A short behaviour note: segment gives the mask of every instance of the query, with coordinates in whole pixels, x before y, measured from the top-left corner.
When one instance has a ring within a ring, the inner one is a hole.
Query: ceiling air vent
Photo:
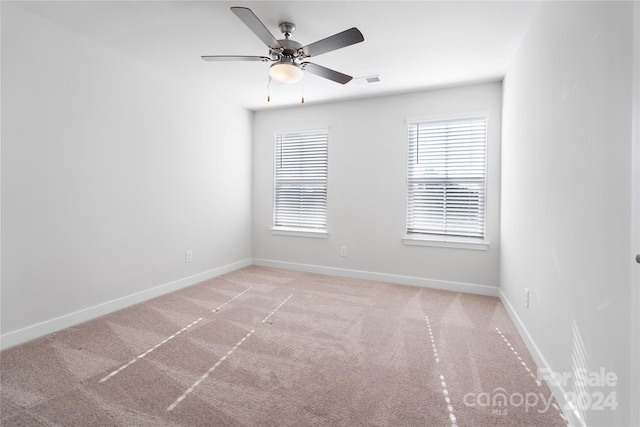
[[[373,75],[371,76],[367,76],[354,78],[352,81],[353,84],[360,85],[364,85],[373,83],[377,83],[381,81],[379,75]]]

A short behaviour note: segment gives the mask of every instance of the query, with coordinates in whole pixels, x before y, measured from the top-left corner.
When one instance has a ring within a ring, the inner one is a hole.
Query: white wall
[[[489,83],[457,88],[321,105],[304,105],[294,108],[255,112],[254,118],[253,161],[253,256],[255,262],[304,269],[315,267],[317,271],[348,275],[371,273],[368,277],[405,283],[419,284],[485,293],[496,291],[499,273],[500,130],[501,126],[501,83]],[[480,112],[489,113],[488,208],[487,235],[491,245],[488,251],[410,246],[403,245],[402,238],[405,234],[406,194],[406,119],[421,119]],[[274,235],[270,233],[273,215],[273,132],[319,128],[329,128],[328,239]],[[339,246],[347,246],[348,257],[339,257]]]
[[[632,242],[631,255],[634,257],[640,254],[640,2],[634,2],[634,39],[633,88],[633,115],[632,136],[633,140],[632,157],[632,209],[631,214]],[[632,288],[632,295],[630,299],[631,321],[632,326],[630,337],[632,343],[631,362],[635,361],[630,374],[636,380],[632,382],[632,392],[629,399],[636,402],[640,401],[640,264],[637,263],[631,266]],[[634,412],[632,408],[631,424],[640,425],[640,405],[637,405]]]
[[[633,95],[633,123],[632,127],[633,139],[631,175],[632,204],[631,209],[631,229],[633,238],[631,256],[640,255],[640,2],[635,2],[633,18]],[[634,402],[640,401],[640,264],[631,265],[631,296],[630,300],[631,308],[631,342],[632,346],[631,357],[631,362],[635,361],[631,368],[631,378],[635,378],[631,385],[632,389],[630,400]],[[640,425],[640,405],[637,405],[631,416],[631,424]]]
[[[251,252],[250,219],[251,167],[251,113],[239,107],[219,104],[196,85],[182,80],[26,12],[18,6],[2,2],[2,343],[4,347],[152,296],[250,262]],[[193,263],[185,264],[185,250],[193,250]]]
[[[583,391],[570,379],[564,392],[615,393],[620,406],[615,410],[585,409],[570,414],[575,425],[629,425],[631,412],[629,393],[631,379],[630,268],[630,239],[632,44],[632,2],[544,2],[504,79],[502,154],[502,194],[500,280],[505,302],[520,321],[539,363],[557,372],[575,376],[578,368],[597,373],[601,368],[618,375],[617,387],[588,387]],[[525,287],[531,291],[531,307],[525,308]]]

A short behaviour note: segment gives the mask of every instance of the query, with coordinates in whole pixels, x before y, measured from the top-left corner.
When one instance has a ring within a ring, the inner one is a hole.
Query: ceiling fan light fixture
[[[291,84],[300,81],[303,77],[303,70],[296,64],[292,62],[282,62],[282,61],[274,64],[270,67],[269,74],[271,78],[281,83]]]

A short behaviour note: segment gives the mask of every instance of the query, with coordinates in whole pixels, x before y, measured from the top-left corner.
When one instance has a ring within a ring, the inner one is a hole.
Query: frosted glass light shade
[[[279,82],[288,84],[293,83],[300,81],[303,77],[303,72],[301,68],[296,65],[289,63],[283,63],[279,62],[274,64],[270,67],[269,73],[271,78]]]

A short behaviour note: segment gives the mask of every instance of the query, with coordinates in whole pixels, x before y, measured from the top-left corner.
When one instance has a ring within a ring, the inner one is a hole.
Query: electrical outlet
[[[525,300],[526,308],[529,309],[530,295],[530,293],[528,289],[529,288],[525,288]]]
[[[188,263],[192,262],[192,252],[193,251],[189,250],[185,252],[185,262]]]
[[[341,246],[340,249],[340,256],[345,257],[347,256],[347,247],[345,246]]]

